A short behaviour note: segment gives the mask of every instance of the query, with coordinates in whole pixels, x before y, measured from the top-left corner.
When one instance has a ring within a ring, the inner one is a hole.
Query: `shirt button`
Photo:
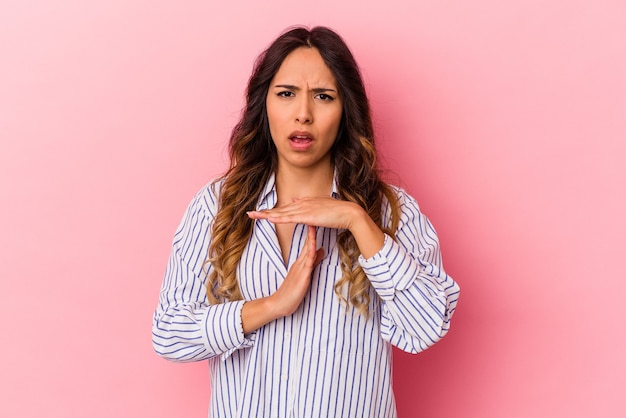
[[[282,376],[281,374],[281,378],[283,381],[287,381],[288,379],[288,375],[284,374]]]
[[[285,335],[286,338],[290,338],[291,337],[291,333],[290,332],[286,332]]]

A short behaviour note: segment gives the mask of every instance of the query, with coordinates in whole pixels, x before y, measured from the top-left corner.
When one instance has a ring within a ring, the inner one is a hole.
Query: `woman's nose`
[[[299,102],[296,113],[296,121],[302,124],[312,123],[313,119],[311,104],[309,98],[303,97]]]

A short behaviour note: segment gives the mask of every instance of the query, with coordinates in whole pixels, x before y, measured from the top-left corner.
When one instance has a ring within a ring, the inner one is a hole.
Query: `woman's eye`
[[[330,101],[334,100],[334,98],[327,94],[321,93],[317,95],[318,98],[324,101]]]
[[[277,96],[282,97],[293,97],[294,93],[290,91],[282,91],[278,93],[277,92]]]

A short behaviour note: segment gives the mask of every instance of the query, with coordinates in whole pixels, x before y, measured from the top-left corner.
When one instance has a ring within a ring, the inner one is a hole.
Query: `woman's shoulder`
[[[194,208],[208,213],[209,214],[214,215],[218,209],[219,203],[219,195],[224,179],[222,178],[217,178],[211,180],[205,184],[197,191],[189,205],[190,209]]]
[[[402,187],[397,185],[387,183],[387,185],[391,190],[394,194],[398,204],[398,206],[402,208],[406,205],[414,206],[415,208],[420,209],[417,200]],[[389,204],[387,198],[384,203]]]
[[[407,192],[403,187],[388,183],[385,183],[387,187],[387,191],[383,195],[382,209],[383,225],[389,229],[394,222],[393,220],[394,214],[397,216],[398,228],[400,228],[407,223],[411,223],[413,219],[420,216],[420,210],[416,199]]]

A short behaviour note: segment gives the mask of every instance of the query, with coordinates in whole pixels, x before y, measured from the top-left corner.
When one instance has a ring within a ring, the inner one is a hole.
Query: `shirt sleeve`
[[[438,238],[429,220],[420,211],[416,200],[399,190],[400,220],[395,241],[387,235],[381,250],[370,259],[359,258],[360,264],[380,298],[381,333],[383,338],[404,351],[415,353],[425,350],[441,339],[449,330],[451,318],[456,308],[460,290],[458,284],[443,270]]]
[[[157,354],[169,360],[180,362],[198,361],[221,355],[224,359],[236,350],[253,346],[255,334],[244,336],[241,318],[241,312],[244,301],[236,301],[213,305],[209,304],[206,295],[206,281],[211,269],[210,264],[204,263],[207,257],[210,238],[210,225],[217,206],[216,197],[209,186],[196,196],[187,209],[174,237],[172,248],[162,285],[158,305],[153,316],[152,336],[153,346]]]

